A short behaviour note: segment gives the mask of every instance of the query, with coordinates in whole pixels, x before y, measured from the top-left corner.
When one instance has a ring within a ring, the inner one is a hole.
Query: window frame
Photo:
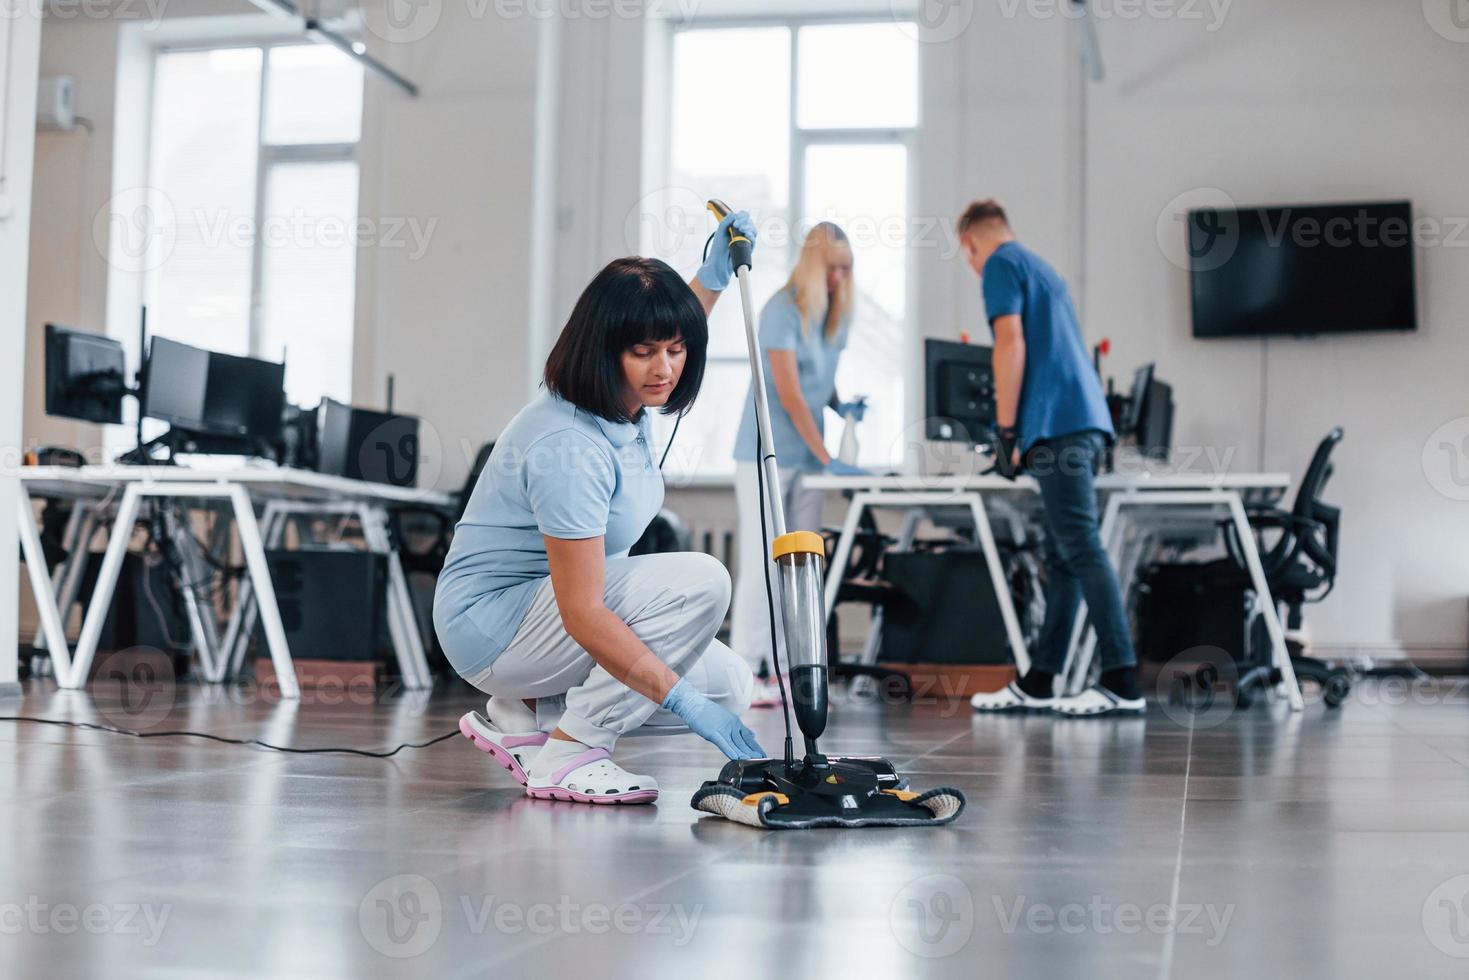
[[[251,276],[249,289],[248,354],[253,357],[263,357],[264,248],[262,230],[266,221],[266,193],[272,168],[281,163],[358,163],[359,134],[358,141],[284,144],[266,142],[267,110],[271,75],[270,64],[272,51],[279,48],[317,46],[314,42],[294,36],[281,37],[261,36],[162,44],[152,48],[150,70],[156,80],[158,59],[168,54],[228,50],[260,50],[262,56],[257,99],[256,160],[253,219],[256,232],[251,249]],[[152,110],[150,104],[147,173],[152,171]],[[354,224],[361,216],[360,205],[351,217]],[[355,347],[355,314],[354,310],[354,335],[351,347]],[[156,92],[156,82],[150,88]]]
[[[821,14],[694,17],[670,21],[670,51],[680,33],[755,28],[785,28],[790,36],[788,139],[788,209],[793,231],[804,218],[805,175],[807,150],[812,146],[898,145],[905,149],[907,182],[904,192],[905,212],[911,216],[914,194],[915,159],[923,107],[922,92],[921,47],[919,69],[917,110],[913,125],[906,127],[802,127],[799,122],[801,28],[869,24],[898,25],[915,22],[885,14]],[[903,321],[914,323],[914,259],[911,247],[905,247]],[[733,478],[722,471],[703,469],[688,474],[691,482],[727,482]],[[749,366],[748,353],[708,355],[709,364]],[[793,234],[787,244],[784,262],[787,268],[797,260],[801,244]],[[903,402],[910,401],[911,362],[903,364]],[[663,148],[661,167],[670,168],[674,149],[671,136]]]

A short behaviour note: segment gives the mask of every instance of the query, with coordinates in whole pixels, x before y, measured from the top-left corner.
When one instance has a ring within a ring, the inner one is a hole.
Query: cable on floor
[[[414,743],[402,743],[389,751],[382,752],[340,747],[301,748],[274,745],[257,739],[240,739],[187,730],[174,730],[154,732],[138,732],[99,724],[26,716],[8,716],[0,716],[0,721],[25,722],[99,731],[139,738],[172,737],[186,737],[199,738],[232,745],[257,746],[277,752],[297,754],[317,754],[328,753],[349,754],[375,758],[388,758],[405,749],[419,749],[429,747],[460,734],[458,729],[424,742]]]

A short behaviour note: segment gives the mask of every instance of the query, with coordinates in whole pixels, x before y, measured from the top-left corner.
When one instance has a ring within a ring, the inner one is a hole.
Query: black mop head
[[[788,764],[783,760],[751,760],[727,763],[717,780],[707,782],[692,796],[692,808],[754,827],[766,829],[808,829],[820,827],[941,826],[955,821],[967,804],[963,793],[954,788],[937,788],[921,794],[909,791],[888,762],[878,758],[834,758]]]

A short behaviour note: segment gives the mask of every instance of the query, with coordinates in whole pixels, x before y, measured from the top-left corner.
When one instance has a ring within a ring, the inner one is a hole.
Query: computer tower
[[[1254,603],[1253,592],[1239,584],[1231,563],[1154,563],[1144,569],[1135,588],[1138,658],[1145,662],[1164,663],[1190,650],[1205,647],[1223,650],[1237,663],[1250,657],[1249,615]]]
[[[964,548],[937,552],[894,552],[884,557],[883,576],[902,596],[901,601],[885,608],[882,626],[880,661],[895,663],[1011,665],[1013,658],[984,554],[981,550]]]
[[[267,551],[267,559],[286,637],[293,659],[311,660],[370,661],[386,658],[389,648],[385,617],[386,575],[385,555],[356,549],[309,547],[300,549]],[[258,655],[267,655],[263,632],[257,619],[256,633]]]
[[[162,562],[150,561],[140,554],[130,551],[124,555],[122,565],[98,641],[98,650],[111,651],[142,647],[185,653],[192,648],[193,640],[183,603],[168,569]],[[83,611],[89,607],[104,555],[99,552],[88,552],[78,591],[78,601]]]

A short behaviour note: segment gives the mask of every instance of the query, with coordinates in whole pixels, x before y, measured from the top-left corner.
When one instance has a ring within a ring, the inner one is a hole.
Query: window
[[[152,116],[149,183],[164,214],[152,219],[171,224],[170,249],[148,268],[145,286],[151,332],[208,349],[285,360],[287,397],[297,405],[314,406],[322,396],[350,399],[356,256],[358,181],[356,148],[361,126],[363,77],[360,67],[343,53],[325,45],[295,43],[196,50],[164,50],[157,55]]]
[[[674,34],[667,200],[651,202],[653,212],[691,225],[669,234],[668,222],[644,224],[642,249],[684,270],[697,266],[708,226],[696,213],[702,198],[716,195],[752,212],[761,234],[750,285],[757,311],[785,283],[809,228],[826,219],[841,225],[852,241],[857,300],[848,347],[839,366],[837,385],[842,397],[867,396],[871,410],[858,430],[863,465],[892,466],[902,461],[907,280],[908,175],[918,112],[918,46],[910,26],[887,20],[853,23],[786,21],[745,25],[688,27]],[[702,394],[682,426],[667,465],[671,477],[718,477],[733,474],[733,443],[749,392],[749,372],[738,296],[724,297],[712,316],[709,366]],[[827,412],[827,447],[835,453],[842,432],[835,416]],[[731,92],[730,64],[759,67],[738,74],[738,97]],[[659,417],[660,438],[666,439],[672,423]]]

